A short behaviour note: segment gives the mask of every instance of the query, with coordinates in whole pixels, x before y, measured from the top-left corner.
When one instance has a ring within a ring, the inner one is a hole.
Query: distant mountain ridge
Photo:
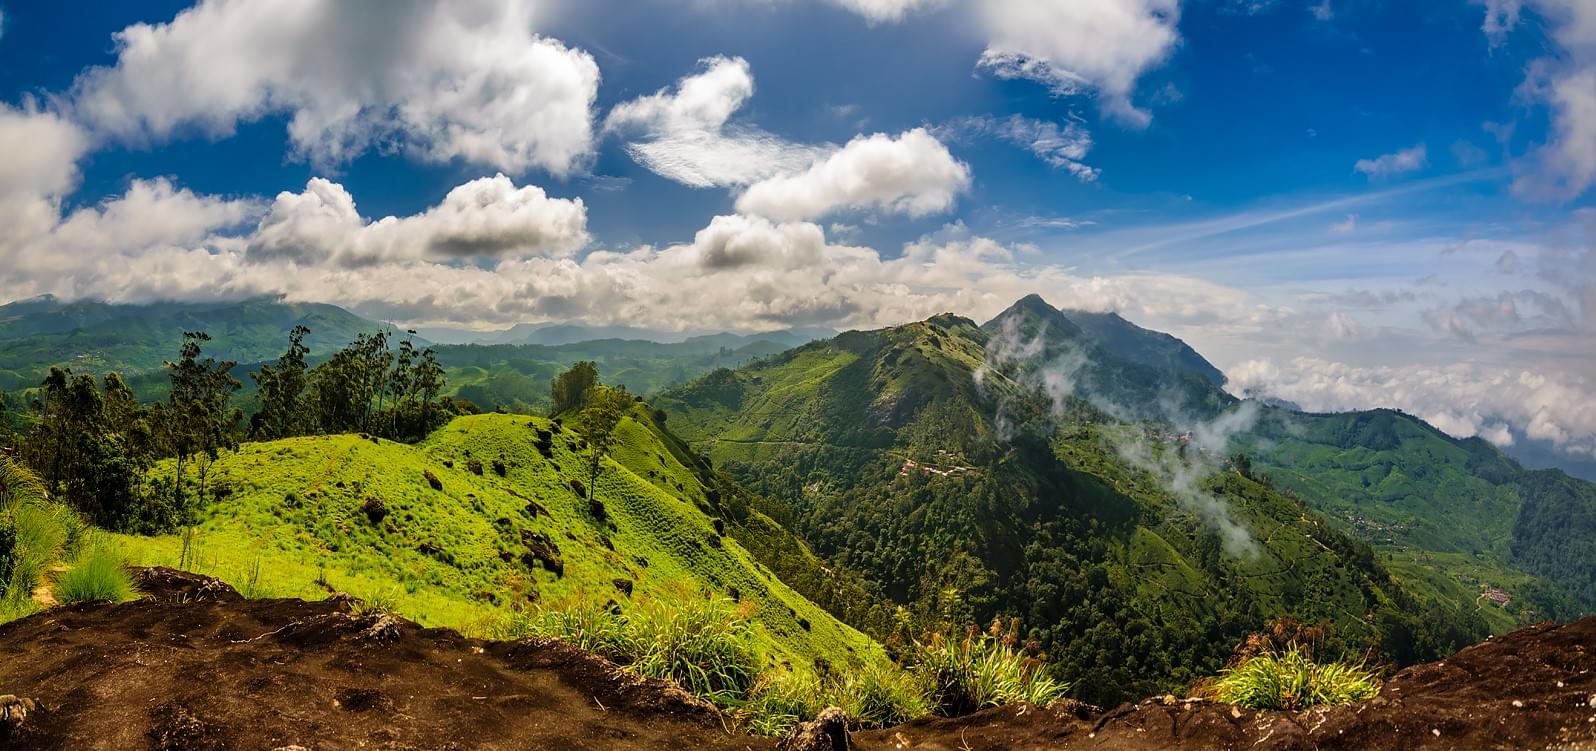
[[[85,301],[64,303],[48,296],[0,306],[0,389],[11,390],[35,386],[51,366],[61,365],[96,374],[114,371],[127,375],[153,372],[177,355],[184,331],[204,331],[213,337],[206,354],[222,359],[248,363],[275,358],[286,347],[289,331],[298,324],[312,329],[307,341],[314,351],[326,353],[343,346],[360,334],[383,330],[399,333],[392,325],[367,320],[334,305],[311,303],[286,303],[267,298],[221,303],[162,303],[132,305]]]
[[[419,334],[441,344],[497,344],[554,346],[602,340],[644,341],[668,344],[708,340],[717,342],[717,346],[739,347],[756,341],[768,341],[789,347],[798,346],[813,340],[835,336],[838,331],[825,327],[803,327],[765,332],[675,332],[620,325],[596,326],[573,323],[548,323],[536,324],[520,323],[506,329],[481,331],[440,327],[422,327],[417,329]]]

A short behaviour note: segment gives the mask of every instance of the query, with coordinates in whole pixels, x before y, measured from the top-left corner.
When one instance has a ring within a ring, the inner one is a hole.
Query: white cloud
[[[741,186],[785,172],[799,171],[830,149],[795,144],[751,126],[727,123],[755,92],[754,80],[748,63],[742,58],[714,57],[701,61],[702,72],[682,78],[673,91],[667,89],[616,105],[606,118],[605,131],[637,137],[625,147],[634,160],[658,175],[697,188]]]
[[[1088,89],[1098,92],[1105,113],[1131,126],[1146,127],[1152,115],[1131,103],[1137,80],[1147,71],[1165,62],[1178,42],[1179,0],[1033,0],[1025,3],[1008,0],[979,0],[980,11],[990,42],[978,66],[1001,77],[1035,79],[1061,96]]]
[[[1512,439],[1506,426],[1532,439],[1550,441],[1565,451],[1596,454],[1596,385],[1577,375],[1545,373],[1465,363],[1439,367],[1417,366],[1361,368],[1315,358],[1299,357],[1280,365],[1269,359],[1250,360],[1228,370],[1227,388],[1236,393],[1264,393],[1295,402],[1311,412],[1337,411],[1383,407],[1402,409],[1457,437],[1479,435],[1502,446]]]
[[[1494,46],[1502,42],[1520,20],[1521,12],[1526,3],[1543,17],[1558,48],[1556,53],[1532,62],[1518,96],[1547,105],[1552,112],[1547,141],[1518,165],[1520,173],[1513,186],[1518,195],[1564,203],[1580,197],[1596,183],[1596,4],[1581,0],[1481,0],[1487,9],[1482,29]]]
[[[580,199],[549,198],[539,186],[517,187],[502,174],[469,182],[452,189],[439,205],[415,216],[384,218],[368,224],[358,213],[352,196],[340,185],[321,178],[311,179],[302,193],[281,192],[248,243],[248,258],[253,261],[284,259],[308,266],[328,261],[345,267],[417,259],[445,260],[522,255],[570,256],[587,242],[585,206]]]
[[[1065,170],[1084,182],[1094,182],[1100,175],[1100,170],[1083,162],[1093,145],[1091,134],[1075,120],[1069,120],[1061,128],[1057,123],[1024,117],[1016,114],[1004,119],[987,116],[963,118],[940,130],[954,136],[969,134],[992,135],[1024,148],[1053,168]]]
[[[1508,33],[1517,25],[1522,8],[1522,0],[1475,0],[1486,6],[1486,11],[1482,29],[1493,47],[1502,43]]]
[[[900,21],[909,14],[946,5],[949,0],[830,0],[835,4],[859,14],[871,23],[894,22]]]
[[[1354,171],[1362,173],[1372,179],[1382,179],[1422,169],[1427,165],[1427,146],[1422,143],[1415,146],[1371,159],[1359,159],[1354,166]]]
[[[1535,150],[1528,163],[1529,170],[1515,179],[1514,190],[1521,195],[1558,201],[1570,201],[1582,195],[1596,182],[1596,57],[1588,67],[1550,74],[1530,88],[1536,97],[1546,102],[1553,111],[1548,143]]]
[[[1332,313],[1326,318],[1325,329],[1326,335],[1332,340],[1353,340],[1361,338],[1363,334],[1362,327],[1355,318],[1343,312],[1337,311]]]
[[[129,140],[165,139],[192,129],[217,137],[230,134],[238,124],[276,113],[289,114],[288,134],[297,154],[324,166],[343,162],[379,144],[399,146],[416,157],[437,162],[456,160],[520,172],[537,166],[563,176],[581,168],[592,149],[592,108],[600,73],[590,54],[534,33],[535,0],[439,0],[405,3],[322,0],[204,0],[163,25],[135,24],[117,33],[116,65],[92,69],[80,76],[67,100],[75,115],[100,135]]]
[[[76,163],[88,149],[88,138],[79,127],[53,113],[24,108],[19,109],[0,103],[0,154],[6,155],[0,161],[0,199],[22,195],[37,196],[60,196],[76,185],[78,174]]]
[[[0,236],[0,262],[8,271],[0,285],[0,297],[18,298],[48,292],[67,298],[86,297],[122,298],[133,288],[161,291],[143,299],[165,299],[169,297],[206,297],[226,293],[220,288],[206,286],[213,276],[208,270],[199,276],[172,261],[176,254],[196,253],[204,257],[189,259],[209,265],[215,248],[235,243],[220,232],[242,226],[260,210],[257,203],[196,195],[163,179],[133,181],[123,195],[59,216],[57,203],[50,203],[51,213],[20,232],[12,231]],[[188,282],[196,283],[192,288],[176,289]],[[0,212],[12,202],[0,201]]]
[[[1357,213],[1347,214],[1343,221],[1331,225],[1330,232],[1337,234],[1347,234],[1353,232],[1357,229]]]
[[[949,210],[959,195],[968,189],[971,179],[968,166],[954,158],[943,144],[921,127],[891,137],[884,134],[857,137],[838,151],[815,162],[806,171],[772,178],[751,185],[736,201],[737,210],[781,220],[814,219],[844,210],[870,210],[920,217]]]

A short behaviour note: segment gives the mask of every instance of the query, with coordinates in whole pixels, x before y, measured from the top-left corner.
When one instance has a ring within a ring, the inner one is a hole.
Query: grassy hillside
[[[849,333],[731,371],[722,370],[656,398],[675,432],[768,499],[778,520],[807,537],[820,554],[862,574],[895,599],[928,614],[976,622],[1016,616],[1092,700],[1114,701],[1129,695],[1175,689],[1218,667],[1239,637],[1281,615],[1333,623],[1347,648],[1375,643],[1403,659],[1445,649],[1479,630],[1463,613],[1424,615],[1368,552],[1290,497],[1234,471],[1200,480],[1200,493],[1219,500],[1251,535],[1244,548],[1230,551],[1209,518],[1167,488],[1168,481],[1126,461],[1109,430],[1142,435],[1139,426],[1098,424],[1053,435],[1046,405],[1018,374],[989,366],[993,334],[961,318],[946,316],[881,331]],[[1160,445],[1147,450],[1172,455],[1178,449]],[[1106,417],[1082,404],[1079,413]]]
[[[301,438],[247,445],[216,463],[212,481],[225,497],[210,506],[193,537],[186,562],[183,535],[116,538],[136,563],[186,566],[218,576],[251,595],[318,597],[336,589],[392,604],[400,613],[426,624],[484,630],[507,612],[538,602],[551,605],[598,604],[714,597],[734,599],[756,622],[768,659],[805,669],[819,656],[835,664],[880,652],[867,637],[841,623],[779,581],[733,538],[718,533],[718,497],[680,457],[641,404],[620,427],[622,439],[597,484],[598,511],[572,488],[587,477],[573,431],[547,419],[505,415],[461,417],[416,447],[352,435]],[[546,434],[547,456],[537,445]]]

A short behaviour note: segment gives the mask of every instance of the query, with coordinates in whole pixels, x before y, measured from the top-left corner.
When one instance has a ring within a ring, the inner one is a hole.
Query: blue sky
[[[272,295],[329,302],[399,322],[481,328],[554,320],[685,330],[882,326],[950,310],[983,319],[1029,291],[1062,306],[1110,310],[1190,340],[1233,377],[1233,388],[1266,390],[1316,408],[1402,406],[1453,432],[1596,454],[1596,197],[1596,9],[1581,0],[1255,0],[694,0],[479,0],[329,3],[317,0],[53,4],[0,0],[0,145],[16,157],[0,169],[0,215],[13,229],[0,251],[15,272],[0,282],[0,299],[44,294],[132,301]]]

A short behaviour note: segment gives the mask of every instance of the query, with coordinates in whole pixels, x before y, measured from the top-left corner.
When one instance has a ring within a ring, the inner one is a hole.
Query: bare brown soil
[[[0,749],[616,749],[773,749],[775,741],[733,734],[716,710],[667,683],[638,679],[593,656],[552,641],[484,642],[378,614],[352,613],[348,599],[246,601],[219,581],[155,568],[139,574],[148,599],[122,605],[88,604],[53,609],[0,627],[0,693],[32,701],[20,723],[0,717]],[[1566,626],[1537,626],[1477,645],[1444,662],[1411,668],[1396,675],[1377,698],[1363,704],[1293,713],[1234,710],[1230,706],[1166,697],[1104,712],[1074,705],[1000,707],[963,718],[921,720],[890,730],[853,733],[856,749],[1260,749],[1596,749],[1596,617]]]

